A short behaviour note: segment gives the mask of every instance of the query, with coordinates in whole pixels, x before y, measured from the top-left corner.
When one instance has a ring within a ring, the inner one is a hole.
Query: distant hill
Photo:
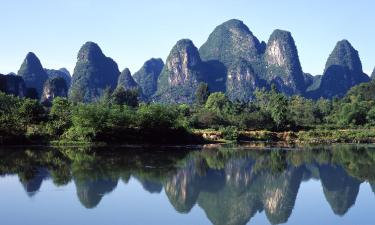
[[[28,53],[18,72],[18,76],[22,81],[9,77],[6,85],[4,77],[1,85],[13,90],[8,92],[21,96],[28,92],[36,93],[40,99],[46,81],[60,77],[64,79],[69,90],[69,97],[78,101],[90,102],[99,100],[106,89],[113,91],[116,87],[121,86],[125,89],[139,89],[142,96],[142,100],[166,103],[193,103],[195,99],[195,91],[200,83],[206,83],[210,92],[224,92],[232,101],[250,102],[254,97],[254,93],[257,89],[275,87],[287,96],[298,95],[313,99],[324,98],[343,97],[352,87],[371,80],[363,71],[358,51],[346,40],[339,41],[327,60],[326,66],[321,75],[314,76],[303,71],[294,39],[291,32],[277,29],[270,36],[268,42],[260,41],[241,20],[232,19],[217,26],[209,36],[206,42],[198,49],[190,39],[183,39],[177,42],[170,52],[165,64],[162,59],[153,58],[145,62],[141,69],[132,76],[127,68],[121,74],[116,62],[105,55],[97,44],[92,42],[85,43],[79,51],[75,68],[72,78],[66,69],[55,70],[43,69],[42,64],[34,53]],[[370,78],[375,77],[375,70]],[[22,87],[24,81],[25,91]]]

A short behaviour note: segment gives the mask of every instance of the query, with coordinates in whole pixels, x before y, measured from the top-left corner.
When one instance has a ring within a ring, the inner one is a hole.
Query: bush
[[[239,137],[239,135],[238,128],[233,126],[228,126],[230,127],[225,127],[220,129],[220,131],[222,134],[224,139],[233,141],[237,141]]]
[[[166,129],[177,128],[181,126],[178,122],[178,118],[179,114],[175,107],[156,104],[149,105],[141,105],[137,111],[138,126],[142,129]]]
[[[216,112],[204,109],[200,110],[191,116],[190,121],[190,125],[195,128],[201,129],[214,128],[219,128],[219,127],[227,124],[227,121],[220,115]]]

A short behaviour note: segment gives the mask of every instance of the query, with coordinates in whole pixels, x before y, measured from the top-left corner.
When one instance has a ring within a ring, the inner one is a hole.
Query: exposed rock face
[[[42,66],[40,61],[34,53],[31,52],[27,54],[27,55],[18,72],[18,75],[22,77],[24,81],[27,88],[33,88],[37,90],[38,96],[41,96],[43,90],[44,82],[48,79],[48,75],[47,74],[44,70]]]
[[[261,44],[259,41],[242,21],[233,19],[226,22],[218,26],[211,34],[206,42],[202,46],[199,51],[203,61],[209,61],[213,60],[222,62],[226,67],[230,66],[234,60],[241,58],[248,61],[254,61],[258,60],[259,56],[264,50],[264,43]]]
[[[145,62],[141,69],[137,72],[135,73],[133,77],[140,87],[141,87],[142,91],[146,98],[150,98],[157,90],[157,82],[160,74],[164,66],[164,63],[162,59],[154,59],[154,58]]]
[[[25,97],[26,95],[26,87],[24,81],[21,77],[14,75],[1,75],[0,73],[0,91],[5,92],[3,93],[14,95],[14,96]]]
[[[304,75],[302,71],[301,65],[299,59],[298,52],[294,40],[290,32],[286,31],[279,30],[275,30],[272,34],[268,42],[266,51],[264,57],[266,69],[266,77],[271,83],[275,83],[278,89],[282,92],[288,95],[298,94],[302,94],[306,88]]]
[[[255,73],[252,67],[248,61],[240,60],[232,64],[229,68],[227,80],[226,85],[226,92],[229,98],[233,101],[238,100],[242,102],[246,102],[254,98],[254,91],[258,88],[266,87],[267,85],[265,81],[260,79]]]
[[[83,101],[88,102],[96,101],[102,96],[103,92],[106,88],[110,88],[112,91],[116,88],[120,72],[116,63],[110,58],[105,56],[97,44],[92,42],[88,42],[83,45],[78,54],[77,61],[72,79],[72,87],[70,93],[70,97],[77,97],[75,96],[78,92]]]
[[[191,103],[194,99],[194,94],[199,82],[203,81],[204,66],[199,55],[198,49],[196,48],[191,40],[184,39],[177,42],[168,57],[165,65],[158,80],[158,90],[156,94],[156,99],[162,102],[185,103]]]
[[[48,75],[49,79],[51,79],[59,77],[63,78],[65,80],[68,87],[68,89],[71,85],[71,76],[68,70],[64,68],[62,68],[58,70],[49,69],[45,69],[45,70]]]
[[[305,87],[308,87],[312,85],[314,81],[314,76],[309,73],[303,73]]]
[[[322,77],[322,75],[317,75],[312,77],[307,79],[310,79],[307,81],[309,82],[305,82],[307,88],[306,88],[304,96],[307,97],[309,97],[310,93],[311,93],[315,91],[320,88]],[[306,78],[305,80],[306,81]]]
[[[233,75],[228,72],[233,73],[233,69],[240,60],[248,63],[252,68],[252,75],[265,80],[269,84],[274,83],[280,91],[288,95],[299,94],[303,94],[308,85],[309,81],[305,79],[300,63],[296,46],[290,32],[279,30],[274,31],[269,40],[268,44],[259,41],[242,21],[236,20],[230,20],[218,26],[210,36],[207,41],[200,49],[200,53],[203,60],[209,65],[215,63],[221,63],[225,66],[220,70],[216,70],[214,74],[226,74],[227,81],[222,79],[228,91],[228,87],[233,86],[233,80],[227,80]],[[219,83],[213,84],[212,80],[213,74],[208,79],[209,86],[214,88],[221,85]],[[241,97],[241,100],[246,102],[251,100],[252,95],[246,94]],[[240,83],[248,83],[245,76],[240,76],[237,84],[244,86]],[[245,92],[250,94],[258,86],[255,83],[255,88],[252,86]],[[213,68],[208,67],[207,75]],[[223,91],[218,88],[214,91]],[[246,87],[241,87],[243,91]]]
[[[335,48],[329,57],[327,61],[325,71],[321,81],[321,84],[318,90],[313,94],[313,98],[317,98],[322,97],[327,98],[331,98],[335,96],[341,97],[345,95],[350,88],[363,82],[367,82],[371,79],[367,75],[363,73],[361,61],[358,53],[346,39],[342,41],[338,42]]]
[[[123,71],[120,75],[118,79],[118,82],[117,87],[122,87],[126,90],[137,89],[139,88],[139,86],[135,81],[132,76],[130,70],[127,68],[123,70]]]
[[[55,97],[67,97],[68,95],[68,87],[64,78],[60,77],[54,77],[56,78],[51,78],[46,81],[43,89],[42,99],[41,97],[42,102],[46,102],[51,103]]]
[[[375,67],[371,75],[371,79],[374,79],[375,77]]]
[[[203,44],[199,50],[201,57],[205,61],[206,75],[205,80],[212,92],[225,92],[226,88],[226,81],[228,69],[236,62],[239,60],[243,60],[249,62],[253,67],[253,69],[258,76],[261,70],[261,54],[263,54],[265,47],[265,42],[260,43],[259,41],[242,21],[233,19],[226,22],[218,26],[210,35],[207,41]]]

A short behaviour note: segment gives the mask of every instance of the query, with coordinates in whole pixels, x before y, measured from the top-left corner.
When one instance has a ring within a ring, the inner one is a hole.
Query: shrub
[[[220,130],[222,134],[224,139],[233,141],[237,141],[239,137],[239,135],[238,128],[233,126],[228,126],[230,127],[225,127],[220,129]]]

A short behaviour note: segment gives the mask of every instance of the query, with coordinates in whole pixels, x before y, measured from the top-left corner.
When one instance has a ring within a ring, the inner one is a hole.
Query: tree
[[[312,100],[309,100],[304,98],[300,96],[295,96],[291,98],[289,106],[290,117],[294,124],[299,127],[303,127],[310,126],[315,123],[314,108],[314,104]]]
[[[209,96],[210,95],[209,90],[207,83],[205,83],[201,82],[198,86],[198,87],[195,94],[195,100],[198,105],[204,105],[206,102]]]
[[[20,119],[26,130],[28,126],[40,124],[42,122],[47,120],[47,115],[42,105],[36,100],[25,98],[27,99],[22,99],[21,103],[18,108],[18,111]]]
[[[353,103],[344,103],[335,116],[336,117],[336,121],[339,125],[343,126],[354,125],[363,125],[367,122],[366,117],[367,119],[367,112],[369,111],[369,107],[364,103],[366,102],[355,102]]]
[[[333,108],[332,103],[331,101],[326,99],[321,98],[315,102],[314,107],[314,117],[316,118],[317,122],[324,123],[322,122],[327,122],[327,118],[332,112]]]
[[[373,107],[368,111],[367,116],[367,120],[371,125],[375,125],[375,107]]]
[[[177,110],[171,106],[162,105],[156,104],[153,104],[149,105],[141,105],[137,111],[138,124],[141,129],[153,129],[164,130],[173,128],[177,128],[179,125],[177,121],[178,117],[178,113],[179,114]]]
[[[100,104],[80,104],[76,105],[72,111],[72,127],[64,134],[65,138],[75,141],[95,141],[98,135],[108,127],[108,121],[110,117],[110,107],[104,107]]]
[[[209,96],[205,105],[205,108],[211,111],[221,114],[225,114],[230,113],[231,109],[231,104],[230,100],[226,97],[224,93],[218,92],[214,93],[213,93]]]
[[[72,123],[71,115],[72,113],[72,103],[65,98],[63,98],[58,97],[53,100],[51,109],[50,110],[49,115],[49,119],[48,128],[51,134],[56,136],[60,136],[61,135],[67,130],[71,127]]]
[[[273,87],[271,91],[266,91],[265,89],[259,90],[256,91],[255,94],[258,107],[263,111],[266,112],[270,113],[270,114],[272,118],[275,123],[276,127],[277,130],[284,129],[288,124],[288,106],[289,102],[286,96],[285,96],[277,91],[275,87]]]
[[[108,86],[104,89],[99,101],[100,103],[106,106],[108,106],[112,104],[112,89]]]
[[[18,98],[10,95],[6,95],[5,93],[0,92],[0,134],[1,136],[16,135],[16,136],[23,135],[26,131],[26,129],[22,122],[23,122],[22,118],[19,114],[19,113],[18,109],[21,104],[21,99]]]
[[[138,99],[139,97],[139,90],[137,89],[125,90],[124,87],[120,86],[121,87],[117,87],[113,93],[111,98],[112,98],[114,104],[121,105],[125,105],[133,107],[137,107],[139,103]]]

